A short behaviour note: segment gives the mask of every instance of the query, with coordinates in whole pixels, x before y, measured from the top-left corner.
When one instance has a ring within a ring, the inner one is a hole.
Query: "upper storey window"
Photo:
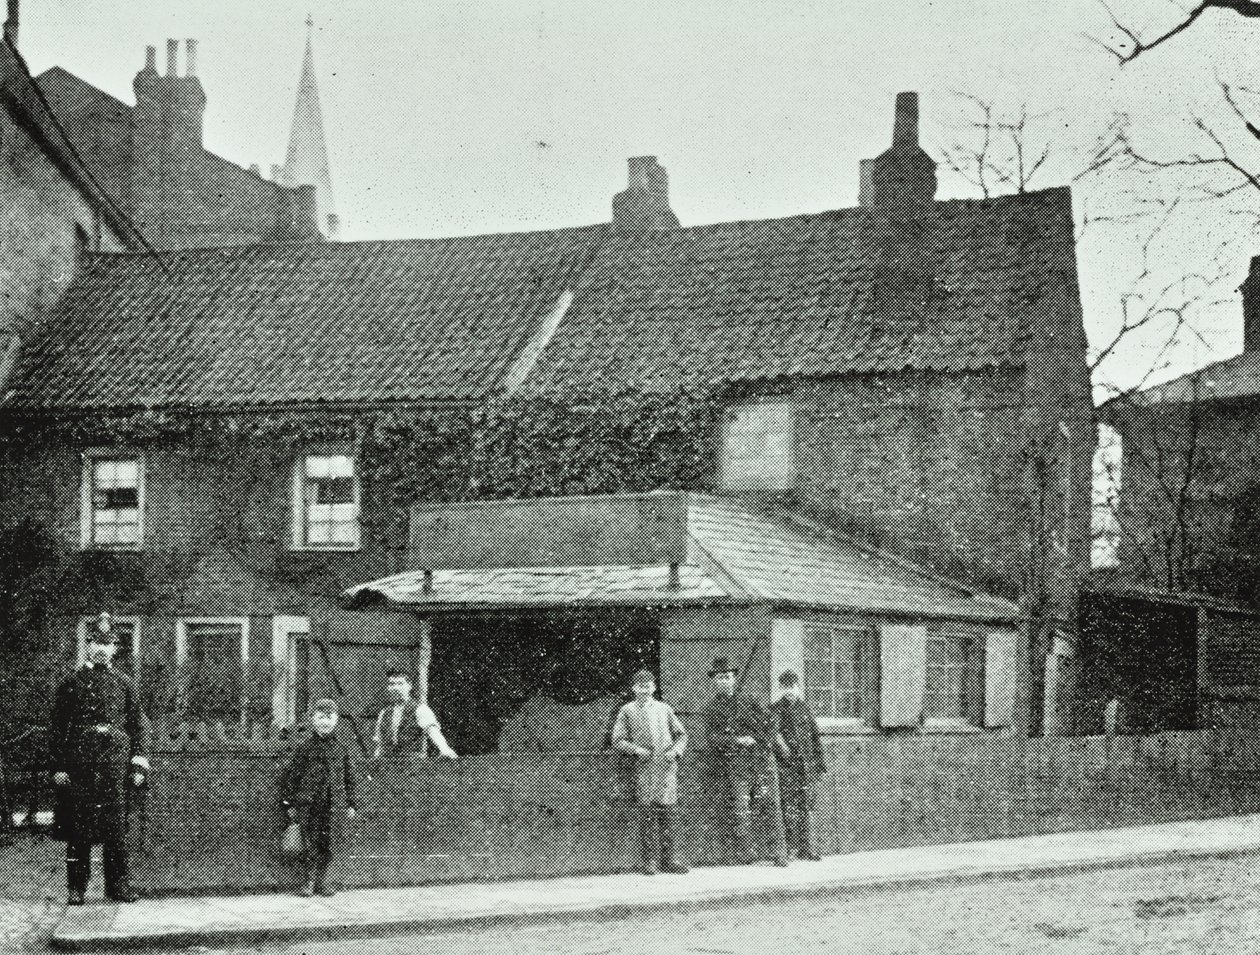
[[[89,453],[84,459],[82,502],[81,544],[85,548],[120,549],[140,548],[142,537],[143,470],[139,456],[107,453]]]
[[[740,491],[749,490],[786,491],[792,487],[795,475],[794,432],[793,406],[789,400],[765,400],[729,407],[723,420],[721,462],[721,484],[724,490]]]
[[[299,549],[357,549],[360,539],[360,490],[355,457],[342,453],[307,454],[297,462],[295,477],[295,546]]]

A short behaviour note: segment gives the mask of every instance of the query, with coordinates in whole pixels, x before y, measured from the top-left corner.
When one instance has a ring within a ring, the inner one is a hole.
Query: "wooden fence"
[[[1260,749],[1253,734],[1198,731],[1144,737],[1024,738],[983,734],[830,737],[826,745],[830,770],[820,786],[816,827],[823,852],[833,853],[1260,812]],[[348,886],[403,886],[437,882],[621,871],[635,863],[634,813],[621,784],[616,756],[606,753],[502,753],[454,761],[407,759],[371,766],[359,760],[361,813],[351,826],[336,876]],[[296,876],[277,852],[282,819],[274,788],[291,741],[270,732],[199,726],[159,731],[154,747],[152,793],[135,826],[141,883],[155,893],[268,890],[290,885]],[[702,754],[691,754],[684,763],[681,782],[687,855],[695,864],[716,861],[716,822]]]

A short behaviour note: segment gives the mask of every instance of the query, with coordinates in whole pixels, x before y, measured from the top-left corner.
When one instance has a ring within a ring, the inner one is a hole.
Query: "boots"
[[[84,904],[85,891],[90,878],[91,856],[91,846],[81,847],[67,845],[67,879],[68,895],[67,904],[76,906]]]
[[[649,805],[640,805],[639,810],[639,832],[641,871],[646,875],[655,875],[658,870],[657,860],[659,851],[658,830],[659,821],[657,807]]]
[[[658,809],[660,824],[662,871],[671,874],[684,874],[689,871],[688,867],[680,861],[677,853],[678,833],[678,814],[676,806],[669,806]]]
[[[802,810],[798,818],[797,841],[796,846],[798,859],[813,861],[820,861],[820,856],[814,848],[811,821],[811,815],[809,810]]]
[[[750,812],[738,812],[734,818],[734,863],[738,865],[750,865],[756,862],[752,847],[751,816]]]
[[[330,859],[325,858],[320,860],[316,868],[313,887],[316,894],[322,897],[331,897],[336,894],[336,890],[327,879],[327,872],[329,867]]]

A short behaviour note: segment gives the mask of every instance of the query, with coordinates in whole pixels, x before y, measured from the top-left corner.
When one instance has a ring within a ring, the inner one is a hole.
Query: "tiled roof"
[[[67,408],[260,405],[291,402],[358,402],[475,399],[486,396],[585,263],[602,228],[431,241],[278,245],[164,253],[163,259],[177,278],[167,281],[151,258],[133,255],[99,257],[82,278],[72,283],[59,308],[25,352],[22,371],[13,379],[10,407]]]
[[[8,405],[28,409],[478,399],[502,389],[509,368],[525,390],[564,393],[590,386],[660,390],[741,380],[918,369],[953,371],[1030,363],[1030,349],[1081,337],[1069,191],[1058,189],[988,200],[935,202],[906,235],[869,210],[856,209],[770,221],[698,226],[627,238],[601,226],[545,232],[401,242],[264,246],[166,254],[171,279],[140,256],[103,257],[76,281],[26,350]],[[574,298],[553,331],[546,323],[566,289]]]
[[[651,233],[640,241],[606,244],[526,387],[545,391],[594,384],[668,390],[679,385],[706,386],[716,381],[905,370],[959,371],[1025,363],[1028,343],[1083,336],[1076,285],[1070,193],[1066,188],[984,201],[940,201],[902,233],[886,219],[863,208],[776,220],[727,223]]]
[[[687,497],[688,562],[679,567],[679,587],[669,587],[668,567],[632,566],[464,569],[434,568],[427,592],[422,571],[407,572],[349,589],[344,598],[350,607],[385,605],[455,609],[640,604],[673,605],[683,603],[768,603],[813,608],[1009,623],[1019,617],[1019,607],[1008,601],[979,594],[899,559],[874,552],[847,539],[807,525],[789,515],[760,514],[733,500],[689,493]]]
[[[1260,351],[1252,351],[1215,363],[1162,384],[1150,387],[1134,395],[1122,397],[1104,405],[1104,409],[1114,410],[1130,403],[1143,405],[1236,399],[1260,396]]]

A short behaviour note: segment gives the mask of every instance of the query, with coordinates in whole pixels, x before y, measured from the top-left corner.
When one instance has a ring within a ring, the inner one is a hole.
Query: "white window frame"
[[[112,617],[114,624],[130,625],[132,629],[131,654],[133,672],[132,678],[139,680],[142,617]],[[79,617],[76,627],[76,667],[83,667],[86,662],[86,645],[89,629],[95,629],[99,618],[95,616],[88,617]]]
[[[310,618],[298,616],[275,616],[272,622],[272,657],[274,678],[272,704],[272,725],[291,728],[297,723],[298,639],[299,635],[310,636]]]
[[[722,489],[730,491],[740,491],[757,490],[777,492],[790,490],[795,484],[797,469],[796,429],[798,417],[796,403],[788,395],[778,395],[732,405],[725,409],[722,419],[720,432],[719,479]],[[776,475],[772,481],[761,471],[751,474],[734,473],[730,451],[731,430],[733,418],[740,413],[756,409],[764,409],[783,408],[786,414],[786,466],[784,475]]]
[[[80,548],[84,550],[104,550],[135,551],[143,548],[145,536],[145,459],[139,452],[124,448],[120,449],[99,448],[86,451],[82,454],[80,502]],[[95,511],[94,492],[96,463],[107,460],[134,461],[136,465],[137,515],[136,541],[132,543],[98,543],[95,539]]]
[[[175,645],[175,660],[176,672],[182,674],[188,658],[188,626],[193,625],[239,625],[241,633],[240,662],[242,692],[247,692],[249,684],[249,670],[248,665],[249,653],[250,626],[248,617],[181,617],[176,620]],[[187,686],[180,686],[181,695],[186,696],[188,691]]]
[[[854,716],[842,717],[815,712],[820,729],[831,731],[869,730],[873,728],[869,717],[871,701],[867,698],[868,680],[870,674],[855,664],[853,671],[855,700],[857,712]],[[832,632],[832,656],[831,665],[834,673],[835,661],[834,657],[835,635],[840,632],[851,634],[859,647],[863,640],[869,651],[874,652],[876,639],[871,624],[858,621],[815,621],[807,621],[802,629],[801,662],[797,672],[801,675],[803,693],[808,701],[810,681],[806,673],[805,658],[805,629],[809,627],[825,628]],[[874,659],[866,661],[868,667],[874,664]]]
[[[308,449],[294,460],[292,479],[292,549],[302,551],[356,551],[360,549],[362,537],[362,488],[358,455],[347,449],[329,448],[325,449]],[[309,513],[305,496],[307,461],[318,457],[346,457],[352,462],[353,499],[355,530],[354,542],[314,543],[308,541]]]
[[[957,640],[967,640],[970,644],[970,652],[962,661],[962,689],[964,696],[964,708],[974,714],[972,718],[931,716],[927,714],[930,685],[930,654],[925,653],[923,698],[924,728],[971,730],[982,729],[985,723],[984,674],[987,662],[987,646],[984,635],[957,624],[942,622],[927,629],[925,646],[942,637]],[[967,695],[973,693],[976,682],[968,668],[976,665],[981,666],[980,699],[973,699]]]

